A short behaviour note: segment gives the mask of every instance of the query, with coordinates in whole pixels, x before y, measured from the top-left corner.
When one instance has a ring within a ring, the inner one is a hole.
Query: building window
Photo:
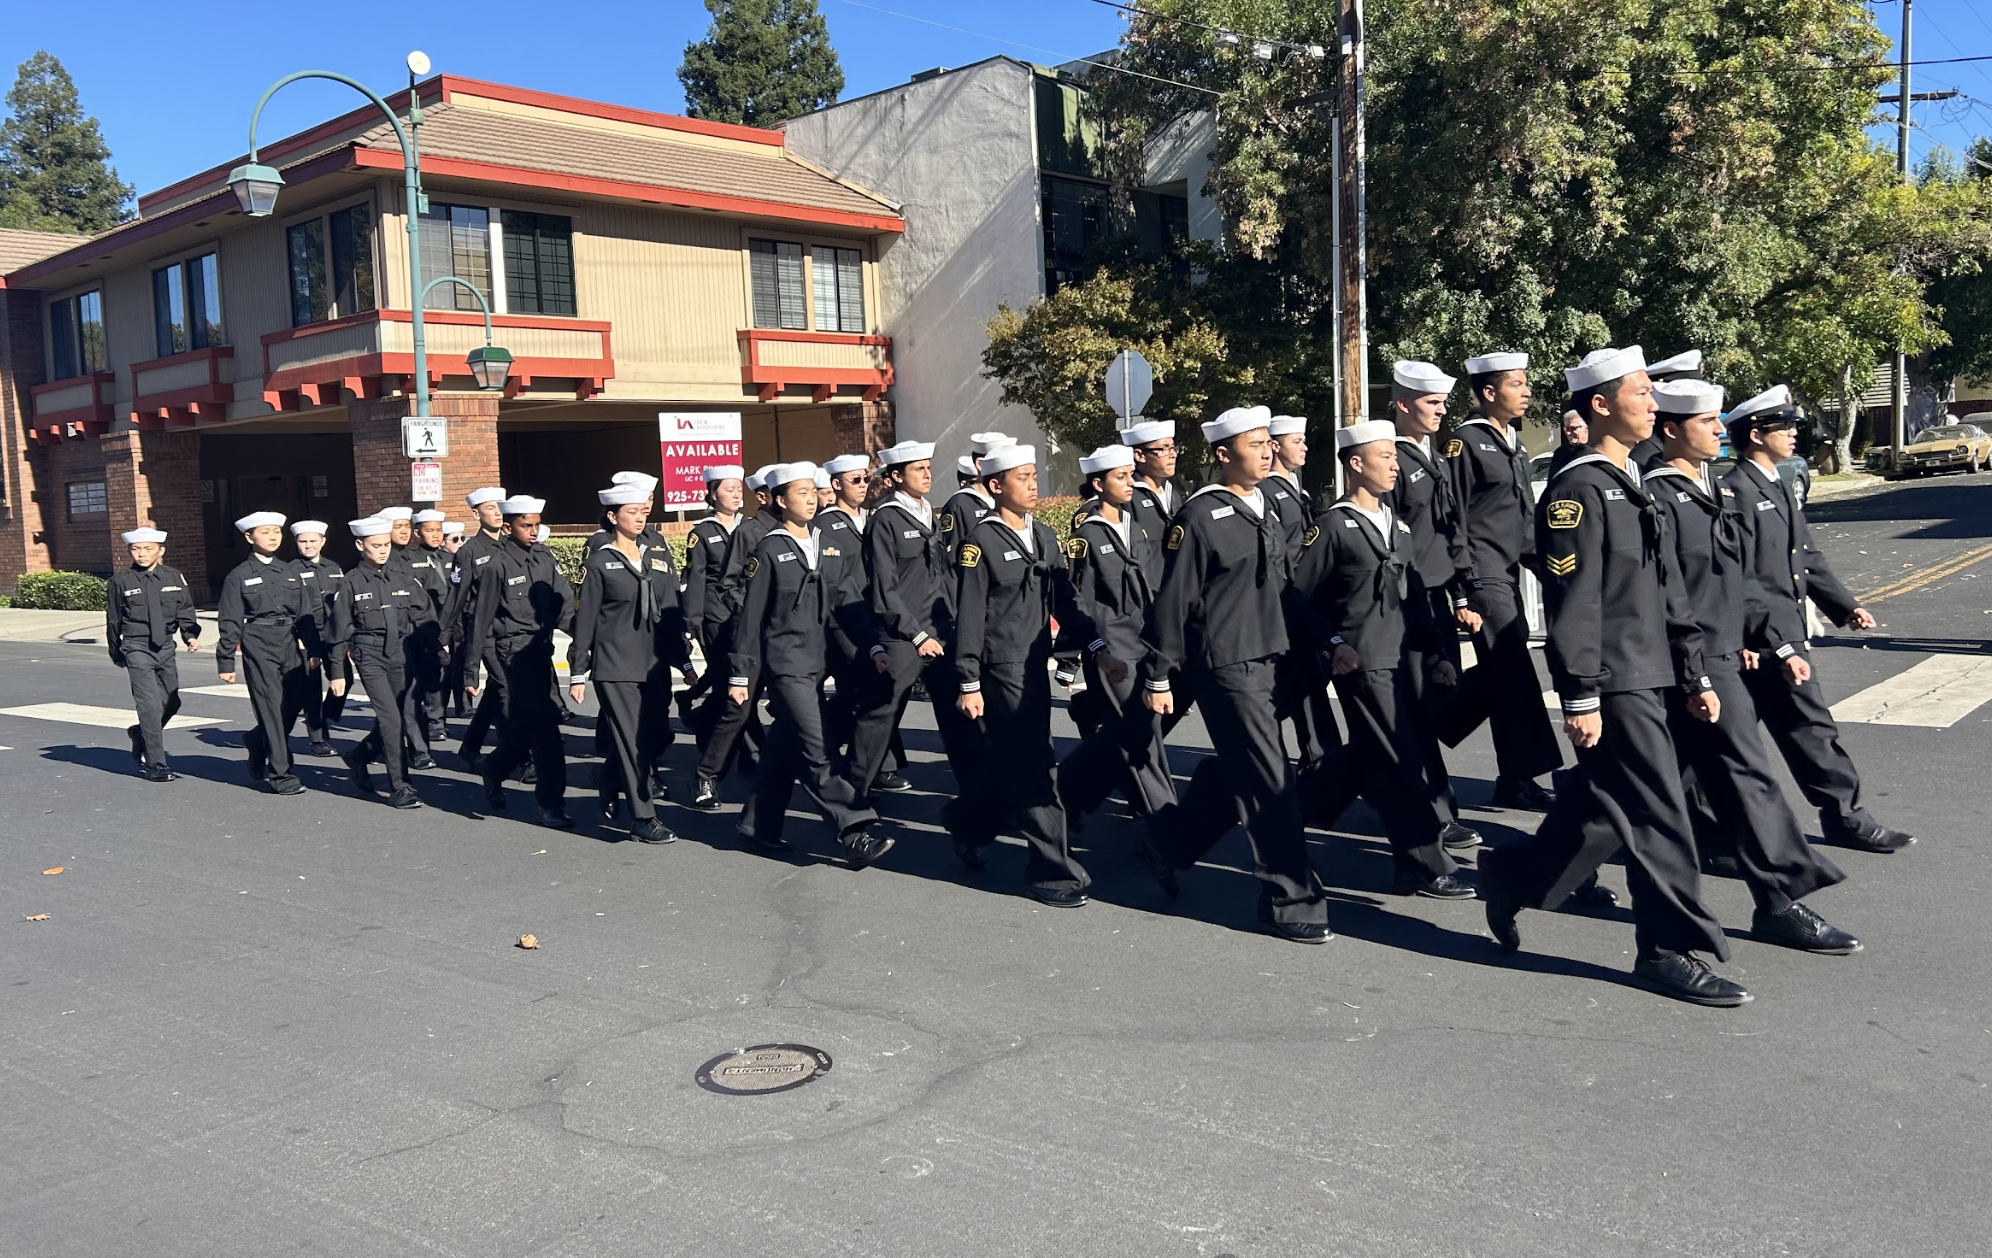
[[[53,364],[52,379],[65,379],[105,371],[108,362],[100,291],[94,290],[56,301],[49,307]]]
[[[860,333],[865,332],[862,256],[857,249],[818,246],[812,249],[815,327],[819,331]]]
[[[440,276],[453,275],[476,287],[489,301],[491,297],[490,211],[482,207],[434,204],[420,221],[423,286]],[[456,284],[441,284],[430,290],[424,306],[428,309],[479,311],[478,299]]]
[[[571,221],[570,217],[506,210],[501,212],[506,310],[511,313],[532,313],[574,316],[576,307]]]
[[[337,210],[329,216],[331,248],[333,297],[338,314],[345,315],[376,309],[372,213],[370,204],[361,203]]]
[[[331,316],[331,297],[328,280],[323,219],[311,219],[291,226],[286,230],[293,327],[324,321]]]
[[[67,518],[71,523],[101,519],[108,515],[106,485],[105,481],[86,481],[67,483]]]
[[[157,355],[163,357],[225,343],[221,319],[217,256],[211,252],[152,271]]]
[[[370,205],[363,202],[290,225],[286,234],[293,326],[299,326],[376,309],[372,213]]]
[[[750,271],[753,307],[754,327],[799,330],[807,328],[802,244],[794,242],[750,239]]]
[[[1083,279],[1090,271],[1090,248],[1105,238],[1110,230],[1110,193],[1106,185],[1045,175],[1042,180],[1044,250],[1046,270],[1046,292],[1048,296],[1062,285]]]

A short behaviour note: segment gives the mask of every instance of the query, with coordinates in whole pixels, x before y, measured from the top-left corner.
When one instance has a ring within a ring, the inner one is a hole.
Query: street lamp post
[[[465,356],[472,375],[481,390],[492,391],[504,388],[514,360],[508,351],[493,344],[493,328],[490,307],[480,290],[460,277],[451,274],[436,277],[421,288],[417,296],[418,307],[424,304],[430,291],[439,284],[456,283],[469,291],[476,300],[483,315],[486,338],[484,346],[471,351]]]

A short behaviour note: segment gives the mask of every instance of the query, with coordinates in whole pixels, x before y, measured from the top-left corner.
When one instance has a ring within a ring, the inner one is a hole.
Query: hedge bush
[[[63,571],[51,571],[25,574],[18,578],[11,605],[16,608],[75,611],[102,611],[106,609],[108,585],[106,580],[86,573]]]
[[[546,544],[553,553],[560,570],[570,583],[579,586],[586,557],[586,537],[550,537]],[[685,558],[685,537],[666,538],[672,550],[674,569],[683,576]]]

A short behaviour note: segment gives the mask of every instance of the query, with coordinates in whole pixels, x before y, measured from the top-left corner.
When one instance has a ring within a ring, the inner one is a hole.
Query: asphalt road
[[[1334,896],[1335,942],[1305,949],[1256,933],[1242,837],[1232,836],[1169,904],[1137,873],[1124,820],[1099,818],[1080,836],[1099,900],[1078,912],[1043,909],[1020,896],[1023,851],[1006,845],[979,876],[958,870],[933,822],[941,795],[894,798],[905,836],[880,867],[856,874],[826,860],[774,861],[736,849],[730,818],[670,817],[689,840],[660,849],[466,816],[475,789],[460,773],[426,775],[430,809],[410,815],[354,800],[330,761],[303,760],[308,796],[280,800],[249,787],[242,769],[243,698],[201,693],[186,710],[220,722],[168,735],[183,781],[156,787],[134,777],[121,728],[0,715],[0,1250],[11,1256],[530,1255],[1639,1255],[1981,1255],[1992,1227],[1992,944],[1982,932],[1991,880],[1982,816],[1992,704],[1941,726],[1853,723],[1845,731],[1880,816],[1924,839],[1894,858],[1835,851],[1850,880],[1814,903],[1868,943],[1852,958],[1810,958],[1751,942],[1741,884],[1711,884],[1755,1004],[1729,1012],[1686,1007],[1631,985],[1628,920],[1528,913],[1523,955],[1504,958],[1484,936],[1479,905],[1400,900],[1366,811],[1314,849]],[[1951,478],[1818,504],[1819,531],[1853,589],[1876,592],[1877,634],[1826,638],[1817,663],[1836,702],[1923,668],[1931,704],[1953,706],[1992,634],[1992,477]],[[56,702],[124,708],[129,698],[98,647],[0,643],[0,709]],[[719,1096],[694,1082],[701,1064],[736,1047],[810,1044],[834,1059],[817,1081],[773,1096]],[[1483,733],[1454,759],[1469,804],[1487,799],[1493,758]],[[1479,811],[1471,818],[1497,842],[1534,823],[1532,815]],[[926,792],[947,785],[921,733],[913,776]],[[796,820],[791,833],[819,856],[830,850],[820,822]],[[1192,722],[1178,748],[1183,772],[1203,746]],[[185,684],[213,684],[201,655]]]

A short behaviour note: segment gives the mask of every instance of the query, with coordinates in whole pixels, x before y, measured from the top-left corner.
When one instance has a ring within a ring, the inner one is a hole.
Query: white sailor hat
[[[703,479],[708,485],[729,479],[740,479],[744,481],[747,472],[741,465],[717,465],[703,469]]]
[[[1306,418],[1298,416],[1277,415],[1272,417],[1268,425],[1270,436],[1280,436],[1304,433],[1308,422]]]
[[[978,476],[978,460],[972,455],[965,454],[958,457],[956,466],[958,474],[963,477],[972,478]]]
[[[1657,382],[1667,378],[1700,373],[1703,361],[1703,352],[1698,349],[1691,349],[1673,356],[1647,365],[1646,369],[1650,377]]]
[[[501,502],[508,496],[503,486],[488,486],[475,489],[465,496],[466,506],[474,509],[486,503]]]
[[[389,534],[392,530],[392,521],[383,516],[376,515],[361,519],[350,520],[348,526],[353,536],[361,539]]]
[[[645,503],[650,497],[650,491],[639,483],[614,484],[611,487],[598,491],[598,502],[604,506],[618,506]]]
[[[1394,441],[1396,434],[1396,426],[1392,421],[1370,420],[1336,429],[1336,447],[1338,452],[1375,442]]]
[[[1091,454],[1081,458],[1079,464],[1082,473],[1087,476],[1134,464],[1133,450],[1125,445],[1107,445],[1095,449]]]
[[[827,469],[818,465],[814,470],[813,481],[817,489],[829,489],[831,484],[831,477]]]
[[[267,526],[282,526],[286,521],[287,516],[276,512],[255,512],[235,520],[235,529],[245,533],[257,528]]]
[[[1021,466],[1036,464],[1037,456],[1035,446],[1013,442],[997,448],[982,456],[980,460],[980,468],[982,476],[993,476]]]
[[[550,536],[551,531],[549,526],[543,524],[537,527],[536,538],[536,542],[542,544],[546,542]]]
[[[1511,351],[1501,351],[1468,358],[1465,362],[1465,369],[1469,375],[1477,375],[1527,369],[1530,360],[1526,353]]]
[[[1606,347],[1587,353],[1577,366],[1565,370],[1567,388],[1574,394],[1644,369],[1646,365],[1641,346],[1635,345],[1622,348]]]
[[[971,434],[971,452],[978,458],[1004,446],[1017,444],[1016,439],[1004,433],[995,431],[989,431]]]
[[[831,475],[836,476],[867,469],[871,463],[866,455],[853,453],[835,456],[823,465],[825,471]]]
[[[1789,387],[1781,384],[1737,404],[1724,418],[1725,425],[1733,431],[1755,427],[1760,424],[1793,422],[1794,416],[1788,413],[1793,405]]]
[[[816,467],[813,463],[801,461],[795,462],[769,465],[765,472],[764,480],[765,488],[774,491],[794,482],[803,481],[814,484]]]
[[[294,537],[308,533],[323,535],[328,533],[328,525],[325,521],[313,520],[300,520],[291,523],[289,527],[291,533]]]
[[[897,466],[932,459],[935,449],[935,443],[907,440],[878,451],[879,462],[884,466]]]
[[[443,525],[444,536],[461,535],[465,532],[465,526],[462,522],[452,521],[445,521]]]
[[[1449,393],[1456,383],[1456,378],[1447,374],[1434,364],[1416,360],[1399,360],[1393,364],[1392,378],[1395,385],[1419,395]]]
[[[1724,389],[1720,386],[1696,379],[1675,379],[1654,384],[1653,395],[1657,408],[1662,412],[1681,415],[1694,415],[1720,411],[1724,400]]]
[[[501,513],[506,516],[519,516],[544,512],[545,500],[525,495],[515,495],[505,499],[501,505]]]
[[[1122,441],[1130,447],[1142,446],[1174,438],[1176,430],[1175,420],[1143,420],[1128,425],[1119,431]]]
[[[380,517],[392,521],[411,521],[414,513],[412,507],[404,506],[391,506],[380,509],[376,514]]]
[[[1206,441],[1215,444],[1242,433],[1268,427],[1272,417],[1270,408],[1263,406],[1233,407],[1222,412],[1213,420],[1201,424],[1201,431]]]
[[[768,475],[780,465],[771,463],[759,467],[750,475],[746,479],[746,485],[749,489],[760,490],[767,490],[772,486]]]
[[[440,523],[447,519],[446,513],[438,509],[431,508],[414,513],[412,517],[412,522],[418,524],[434,522]]]
[[[634,471],[621,471],[614,474],[611,479],[611,484],[622,485],[640,486],[647,496],[654,491],[660,478],[642,472]]]
[[[156,543],[164,543],[169,535],[165,531],[150,527],[142,527],[121,533],[122,541],[127,544]]]

